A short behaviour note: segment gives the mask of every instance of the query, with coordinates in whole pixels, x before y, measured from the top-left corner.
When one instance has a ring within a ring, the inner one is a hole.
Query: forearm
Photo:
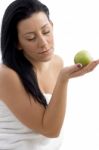
[[[45,129],[45,131],[53,135],[59,135],[60,130],[62,126],[65,114],[66,109],[67,95],[67,88],[69,79],[72,78],[80,76],[85,74],[91,71],[96,67],[99,62],[99,60],[95,61],[94,61],[88,65],[84,67],[81,67],[79,64],[73,65],[72,66],[63,68],[62,71],[59,76],[54,90],[53,93],[52,98],[46,110],[45,111],[43,119],[43,126]]]
[[[52,134],[56,134],[58,135],[61,129],[63,122],[65,114],[66,109],[67,93],[68,80],[63,81],[63,80],[60,75],[57,81],[56,85],[53,92],[51,100],[45,112],[43,120],[43,125],[46,131],[51,131]]]

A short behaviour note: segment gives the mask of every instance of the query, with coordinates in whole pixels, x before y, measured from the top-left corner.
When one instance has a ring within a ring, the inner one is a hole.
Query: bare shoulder
[[[19,76],[18,75],[14,70],[10,68],[5,65],[1,64],[3,65],[0,65],[0,79],[1,83],[0,81],[1,84],[3,80],[3,83],[7,83],[8,80],[9,82],[16,80],[14,81],[19,80]],[[9,80],[9,79],[10,79],[11,80]]]
[[[9,79],[4,77],[11,77],[13,74],[13,77],[16,76],[18,77],[17,73],[12,69],[3,64],[0,64],[0,78],[4,79],[2,78]]]
[[[0,65],[0,98],[5,98],[6,96],[9,97],[9,93],[12,92],[10,93],[15,93],[15,90],[18,89],[22,88],[23,87],[20,79],[17,73],[12,69],[11,69],[5,65]]]
[[[12,69],[11,69],[5,65],[1,64],[0,67],[0,80],[1,82],[0,83],[2,83],[2,80],[5,84],[8,80],[9,82],[9,79],[15,80],[13,79],[18,78],[18,76],[16,72]]]
[[[60,69],[62,69],[64,65],[64,62],[62,58],[58,55],[54,55],[53,62],[55,63],[53,63],[55,66],[55,68]]]

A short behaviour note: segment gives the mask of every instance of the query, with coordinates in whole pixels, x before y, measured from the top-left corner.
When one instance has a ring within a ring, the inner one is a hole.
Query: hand
[[[81,64],[77,64],[67,67],[66,67],[62,70],[63,72],[64,77],[67,79],[68,79],[76,77],[81,76],[94,70],[97,65],[99,64],[99,60],[94,60],[96,61],[93,61],[86,66],[83,67]]]

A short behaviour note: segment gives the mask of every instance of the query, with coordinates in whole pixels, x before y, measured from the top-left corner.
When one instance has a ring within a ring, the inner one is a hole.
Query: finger
[[[99,63],[99,60],[95,60],[97,61],[94,61],[87,65],[84,69],[88,72],[92,71]]]
[[[99,64],[99,59],[98,61],[94,61],[87,65],[88,66],[83,67],[79,70],[71,74],[71,77],[76,77],[81,76],[94,70],[97,65]]]
[[[86,74],[86,72],[82,70],[77,71],[73,72],[70,76],[72,78],[81,76],[85,74]]]
[[[98,59],[96,60],[95,60],[89,63],[87,66],[90,66],[91,64],[98,65],[99,63],[99,59]]]
[[[95,63],[99,64],[99,59],[98,59],[94,61]]]
[[[77,71],[82,68],[82,64],[78,63],[78,64],[73,65],[67,68],[70,74]]]

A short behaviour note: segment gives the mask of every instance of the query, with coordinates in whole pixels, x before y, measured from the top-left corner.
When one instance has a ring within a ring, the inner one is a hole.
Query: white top
[[[31,129],[27,127],[19,121],[2,100],[0,100],[0,150],[59,150],[62,140],[62,135],[61,135],[57,138],[49,138],[35,132]],[[49,103],[51,96],[51,94],[45,94],[48,104]]]

